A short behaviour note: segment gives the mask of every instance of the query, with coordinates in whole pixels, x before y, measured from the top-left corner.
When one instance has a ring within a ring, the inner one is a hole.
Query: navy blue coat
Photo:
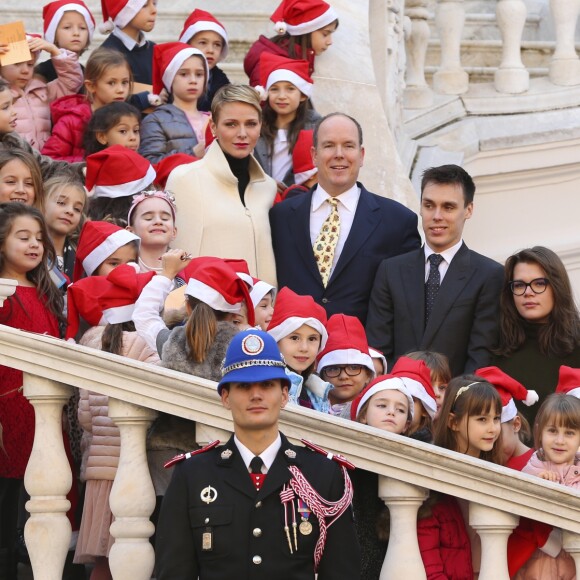
[[[361,183],[357,183],[361,192],[351,230],[326,288],[323,285],[313,252],[310,236],[310,211],[313,190],[306,194],[288,199],[270,209],[270,222],[279,289],[285,286],[302,295],[310,295],[325,308],[328,316],[339,313],[355,316],[365,323],[371,290],[377,269],[382,260],[408,252],[420,246],[416,214],[396,201],[368,192]]]

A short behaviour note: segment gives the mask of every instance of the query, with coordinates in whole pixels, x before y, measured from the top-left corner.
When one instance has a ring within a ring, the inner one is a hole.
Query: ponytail
[[[188,298],[192,307],[192,310],[185,327],[185,332],[186,340],[190,350],[193,361],[199,363],[204,361],[215,339],[217,332],[217,319],[216,314],[210,306],[204,303],[194,299]],[[194,300],[195,304],[191,304]]]
[[[122,356],[123,342],[123,331],[135,332],[135,327],[133,322],[124,322],[126,323],[107,324],[103,332],[101,340],[101,349],[102,351]]]

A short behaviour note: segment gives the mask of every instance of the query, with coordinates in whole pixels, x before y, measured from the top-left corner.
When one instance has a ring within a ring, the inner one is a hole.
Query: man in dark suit
[[[383,351],[390,365],[401,355],[414,350],[430,350],[447,355],[454,376],[489,365],[491,357],[490,350],[497,341],[499,298],[503,277],[503,269],[500,264],[467,248],[462,239],[464,224],[472,215],[475,186],[469,174],[455,164],[428,169],[424,174],[421,186],[421,218],[426,241],[424,248],[381,262],[372,291],[366,328],[369,342]]]
[[[274,206],[270,212],[270,221],[279,287],[287,286],[298,294],[311,296],[326,309],[328,316],[338,313],[356,316],[364,323],[366,319],[369,296],[377,268],[382,260],[411,250],[420,246],[416,215],[398,202],[369,193],[357,179],[364,157],[361,126],[352,118],[340,113],[332,113],[319,121],[314,131],[313,159],[318,171],[318,185],[306,194],[289,199]],[[329,225],[329,238],[323,240],[325,224]],[[338,216],[332,224],[327,223],[337,212]],[[334,233],[334,244],[325,242],[331,241]]]
[[[241,332],[232,339],[224,361],[223,377],[218,386],[223,405],[232,412],[235,434],[224,446],[216,447],[216,442],[199,451],[179,456],[173,460],[177,464],[163,501],[156,535],[156,577],[160,580],[223,580],[227,579],[264,580],[313,580],[316,573],[319,580],[360,580],[360,556],[351,507],[352,485],[346,471],[349,463],[340,456],[330,456],[323,450],[292,445],[278,429],[280,410],[287,404],[289,381],[282,356],[273,337],[261,330],[251,329]]]

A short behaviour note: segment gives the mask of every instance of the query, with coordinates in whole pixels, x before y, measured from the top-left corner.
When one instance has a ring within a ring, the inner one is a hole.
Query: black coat
[[[156,537],[156,579],[161,580],[241,580],[249,579],[278,580],[314,580],[314,550],[319,534],[319,526],[314,513],[308,518],[313,528],[311,535],[298,534],[298,552],[290,553],[284,529],[284,511],[280,498],[281,487],[293,477],[287,466],[296,465],[321,496],[327,500],[336,501],[343,495],[344,481],[337,463],[305,448],[291,445],[282,434],[282,444],[259,492],[255,488],[232,437],[227,444],[192,457],[177,465],[162,505]],[[327,540],[318,571],[318,580],[356,580],[360,578],[360,556],[351,511],[350,507],[328,530]],[[216,490],[217,496],[213,502],[205,504],[200,495],[208,485]],[[202,551],[203,534],[211,530],[213,550]],[[286,452],[295,453],[295,458],[289,457]]]

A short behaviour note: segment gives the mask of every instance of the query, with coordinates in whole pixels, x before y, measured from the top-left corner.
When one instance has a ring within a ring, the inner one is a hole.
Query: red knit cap
[[[93,35],[95,27],[95,21],[93,16],[86,4],[81,0],[57,0],[46,4],[43,8],[43,13],[44,35],[45,39],[50,43],[54,43],[57,29],[60,22],[65,13],[71,11],[77,12],[84,18],[89,34],[89,44]]]
[[[339,18],[333,8],[327,3],[322,0],[283,0],[275,12],[271,15],[270,20],[275,23],[274,28],[279,35],[287,33],[292,36],[304,35],[320,29],[330,24]]]
[[[401,356],[394,365],[390,373],[394,376],[401,378],[412,396],[420,400],[429,415],[433,419],[437,410],[436,396],[431,384],[430,370],[423,360],[414,360],[405,356]]]
[[[580,369],[562,365],[559,370],[559,377],[556,392],[574,396],[580,399]]]

